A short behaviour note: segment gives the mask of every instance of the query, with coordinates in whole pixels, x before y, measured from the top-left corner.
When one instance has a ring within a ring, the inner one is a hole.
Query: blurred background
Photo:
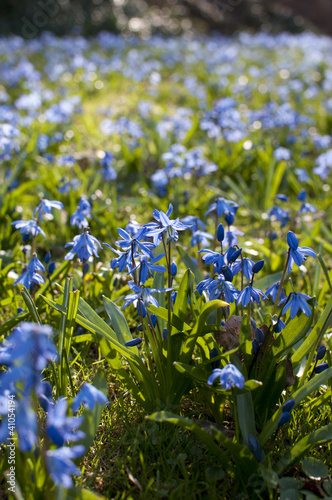
[[[71,34],[92,35],[104,30],[129,36],[133,33],[145,39],[155,33],[170,35],[186,34],[189,38],[194,33],[206,34],[215,31],[228,35],[240,30],[255,31],[261,30],[274,33],[281,31],[300,32],[306,29],[332,35],[332,0],[161,0],[38,0],[34,2],[30,0],[0,0],[0,34],[14,33],[30,39],[45,31],[51,31],[59,35]]]

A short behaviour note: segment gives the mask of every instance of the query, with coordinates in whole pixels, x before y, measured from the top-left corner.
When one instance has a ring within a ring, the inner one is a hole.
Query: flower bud
[[[303,190],[301,190],[297,197],[298,201],[303,202],[307,201],[306,200],[307,194],[306,196],[306,192],[303,188]]]
[[[136,346],[142,343],[143,341],[143,339],[138,337],[139,338],[132,339],[126,342],[125,345],[127,347],[131,347]]]
[[[260,345],[256,338],[255,337],[252,341],[252,353],[255,357],[256,356],[260,348]]]
[[[174,260],[171,264],[171,276],[174,277],[176,276],[177,272],[177,265]]]
[[[268,231],[266,234],[268,239],[271,241],[274,241],[277,237],[277,233],[274,231]]]
[[[51,259],[51,253],[52,252],[48,251],[45,256],[44,260],[47,265],[50,261]]]
[[[147,313],[146,308],[143,302],[142,301],[138,301],[137,304],[137,312],[140,317],[145,318]]]
[[[209,353],[210,359],[212,359],[217,356],[218,356],[219,352],[217,348],[212,348]],[[212,370],[219,367],[220,365],[221,361],[220,359],[212,362],[211,361]]]
[[[83,275],[85,275],[89,272],[90,266],[88,261],[85,261],[83,265]]]
[[[289,231],[287,235],[287,242],[289,246],[292,250],[297,250],[298,246],[298,241],[295,235],[292,231]]]
[[[48,275],[54,274],[53,273],[55,269],[55,263],[54,261],[50,263],[48,267]]]
[[[255,332],[255,336],[257,340],[260,344],[262,343],[264,339],[264,335],[263,331],[259,328],[256,328]]]
[[[282,409],[283,413],[288,412],[288,413],[293,409],[295,405],[295,400],[293,399],[291,399],[289,400],[283,404]]]
[[[235,262],[236,259],[241,255],[242,249],[242,248],[239,249],[234,251],[231,255],[230,260],[229,258],[229,263],[231,263]]]
[[[264,264],[264,260],[260,260],[258,261],[253,265],[252,269],[252,273],[255,274],[257,273],[263,268]]]
[[[275,198],[281,201],[289,201],[289,199],[287,195],[282,194],[278,194],[274,197],[277,197]]]
[[[231,282],[232,282],[233,278],[233,274],[231,270],[228,266],[223,266],[221,272],[225,278],[226,281]]]
[[[286,411],[287,412],[284,412],[279,420],[278,425],[278,427],[280,427],[285,424],[289,422],[291,418],[291,417],[290,413]]]
[[[318,374],[324,371],[328,368],[328,363],[322,363],[318,365],[317,365],[314,370],[315,373]]]
[[[228,225],[229,226],[233,224],[234,220],[234,215],[229,213],[225,215],[225,220]]]
[[[222,223],[220,223],[217,230],[217,239],[220,243],[221,242],[224,240],[224,228]]]
[[[152,326],[155,327],[157,322],[157,316],[155,314],[151,314],[150,318],[151,320]]]
[[[322,360],[324,358],[326,351],[326,346],[322,345],[317,351],[316,358],[316,360]]]

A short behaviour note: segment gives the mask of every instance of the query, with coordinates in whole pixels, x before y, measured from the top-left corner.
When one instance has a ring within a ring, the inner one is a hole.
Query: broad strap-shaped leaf
[[[117,306],[117,305],[105,296],[102,297],[105,309],[111,321],[114,330],[117,336],[119,342],[124,345],[128,341],[132,339],[132,335],[131,334],[126,320],[121,310]]]
[[[315,375],[311,380],[307,382],[296,391],[292,394],[291,399],[295,399],[295,406],[299,404],[303,400],[311,393],[316,390],[328,380],[332,375],[332,367],[329,367],[328,369],[320,373]],[[278,422],[282,414],[282,408],[279,408],[273,415],[271,419],[267,423],[263,429],[259,438],[262,447],[270,437],[274,433],[277,428]]]
[[[191,328],[188,324],[184,322],[173,312],[171,316],[172,326],[178,331],[183,331],[181,330],[187,331],[191,329]],[[167,322],[168,318],[168,310],[162,307],[158,307],[158,308],[153,305],[149,305],[149,311],[153,314]]]
[[[332,296],[331,296],[318,322],[315,324],[310,333],[301,346],[295,352],[292,357],[292,363],[295,367],[308,353],[310,351],[314,352],[315,348],[313,347],[318,344],[325,332],[328,327],[332,321]]]
[[[286,325],[285,329],[281,331],[277,338],[275,340],[272,345],[272,352],[277,361],[288,354],[294,345],[302,339],[306,334],[309,330],[312,323],[313,317],[313,311],[311,317],[308,318],[306,315],[302,314],[295,321],[291,321]]]
[[[188,305],[188,299],[190,299],[193,293],[194,276],[191,270],[187,269],[181,281],[178,291],[175,303],[173,309],[173,314],[180,319],[183,325],[186,320]],[[182,325],[179,330],[184,330]]]
[[[229,305],[228,303],[220,300],[214,300],[204,304],[202,309],[191,332],[188,337],[187,341],[183,344],[181,362],[189,364],[195,347],[196,341],[198,336],[208,333],[205,328],[205,324],[208,317],[211,312],[218,308],[225,307]]]
[[[314,447],[332,441],[332,424],[328,425],[324,426],[306,436],[296,443],[296,444],[286,451],[274,467],[277,474],[279,475],[283,474],[286,470],[297,462],[307,453]]]
[[[196,282],[198,283],[204,279],[204,276],[192,259],[179,245],[177,249],[180,255],[181,259],[184,263],[188,269],[189,269],[194,273]]]

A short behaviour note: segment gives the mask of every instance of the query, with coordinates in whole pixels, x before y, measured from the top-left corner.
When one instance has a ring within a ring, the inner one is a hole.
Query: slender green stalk
[[[231,390],[232,392],[232,399],[234,415],[235,425],[235,434],[236,442],[238,443],[240,442],[239,435],[239,431],[240,427],[239,426],[239,422],[237,410],[236,399],[236,395],[234,389],[234,387],[233,386]]]
[[[287,257],[281,280],[279,286],[272,314],[273,316],[276,312],[276,310],[278,305],[279,299],[283,285],[285,278],[286,273],[288,266],[290,257],[290,253],[288,249],[287,256]]]

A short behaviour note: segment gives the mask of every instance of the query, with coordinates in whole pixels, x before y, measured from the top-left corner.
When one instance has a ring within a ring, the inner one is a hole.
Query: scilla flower
[[[98,257],[98,246],[102,248],[98,240],[90,234],[87,227],[82,234],[75,236],[73,242],[67,243],[64,247],[72,246],[72,249],[65,255],[65,260],[71,260],[76,253],[81,262],[87,261],[92,255]]]
[[[229,363],[222,369],[217,368],[212,371],[214,372],[210,376],[207,381],[208,385],[212,385],[214,381],[218,378],[221,384],[224,389],[228,390],[234,387],[236,387],[240,389],[244,389],[245,379],[242,374],[234,365]]]
[[[292,231],[289,231],[287,235],[287,242],[289,246],[289,257],[288,272],[290,273],[292,269],[294,262],[299,266],[301,266],[307,255],[311,256],[315,258],[316,254],[314,250],[308,247],[298,247],[298,241],[295,235]]]

